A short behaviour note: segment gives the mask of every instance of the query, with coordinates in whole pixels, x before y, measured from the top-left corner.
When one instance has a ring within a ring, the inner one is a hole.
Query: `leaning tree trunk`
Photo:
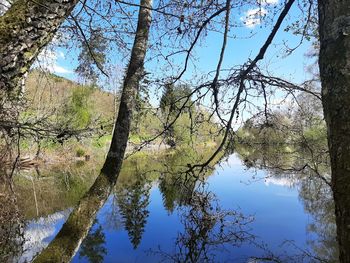
[[[0,17],[0,97],[11,92],[19,93],[22,82],[24,76],[31,66],[43,47],[51,41],[56,31],[73,9],[79,0],[41,0],[35,1],[21,0],[17,0],[4,15]]]
[[[142,77],[144,61],[146,53],[150,26],[151,22],[151,0],[141,0],[137,29],[131,56],[123,86],[123,89],[117,118],[114,129],[111,145],[106,159],[100,174],[91,188],[80,201],[76,208],[72,212],[60,231],[53,241],[49,245],[33,262],[69,262],[76,252],[92,225],[98,211],[104,204],[116,182],[121,169],[126,148],[132,119],[132,115],[138,89],[139,83]]]
[[[319,16],[320,51],[319,60],[320,72],[322,84],[322,100],[324,109],[324,113],[328,131],[328,141],[331,161],[332,181],[332,185],[335,204],[335,209],[337,229],[337,237],[339,245],[340,258],[340,262],[350,262],[350,12],[349,1],[335,0],[318,0]]]

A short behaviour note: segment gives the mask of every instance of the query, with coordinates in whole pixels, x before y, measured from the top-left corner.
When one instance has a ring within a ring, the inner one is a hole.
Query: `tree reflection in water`
[[[339,261],[338,256],[339,253],[338,248],[338,244],[336,240],[336,229],[334,209],[334,202],[331,189],[324,181],[316,177],[310,177],[310,176],[301,181],[300,190],[300,198],[304,205],[305,210],[313,217],[313,222],[310,223],[308,227],[308,231],[315,234],[317,238],[309,240],[309,245],[313,250],[315,255],[316,255],[325,262],[334,263]]]
[[[143,177],[138,177],[135,183],[126,185],[122,188],[119,187],[116,193],[116,200],[119,207],[120,213],[122,217],[122,222],[124,227],[127,231],[131,242],[135,250],[140,244],[149,213],[147,207],[149,203],[151,185],[146,183],[148,182]]]
[[[321,262],[334,263],[339,262],[338,255],[339,255],[338,246],[336,239],[336,230],[333,195],[330,184],[330,169],[327,151],[316,144],[305,144],[295,151],[286,151],[285,145],[270,146],[264,145],[260,146],[256,145],[241,145],[236,148],[238,154],[248,168],[260,169],[268,171],[267,176],[259,179],[268,180],[276,180],[289,182],[290,187],[298,187],[299,191],[299,197],[304,206],[305,211],[312,216],[313,221],[308,226],[307,230],[310,234],[310,238],[308,241],[311,250],[301,249],[295,246],[293,242],[285,242],[284,246],[294,246],[298,254],[292,256],[284,255],[277,257],[276,262]]]
[[[11,178],[10,177],[9,173],[5,167],[0,158],[0,262],[8,262],[19,256],[23,253],[23,245],[24,241],[22,216],[19,209],[18,209],[16,196],[13,193],[12,182],[7,178]]]
[[[25,241],[24,236],[24,227],[22,215],[18,209],[17,202],[15,195],[11,193],[9,189],[1,189],[0,200],[0,262],[10,262],[15,261],[16,258],[20,257],[24,250],[23,246]],[[6,187],[6,184],[1,185]]]
[[[229,210],[225,210],[220,207],[220,203],[215,194],[209,191],[206,183],[197,181],[197,185],[194,183],[189,185],[195,187],[189,190],[185,184],[181,184],[173,185],[173,191],[169,191],[169,187],[162,187],[168,191],[163,192],[164,200],[174,200],[174,193],[179,189],[181,194],[186,192],[187,196],[177,196],[179,200],[178,212],[180,213],[180,220],[183,225],[184,230],[178,234],[175,243],[174,252],[171,253],[160,250],[151,250],[150,253],[160,254],[164,260],[176,262],[216,262],[216,257],[219,251],[228,248],[227,246],[239,246],[246,242],[250,242],[254,240],[254,236],[250,232],[249,224],[253,221],[253,217],[247,217],[237,211]],[[173,182],[181,182],[181,180],[172,179]],[[166,195],[170,193],[172,197]],[[167,205],[171,202],[166,201]]]
[[[165,173],[160,177],[159,182],[159,188],[162,194],[163,204],[166,210],[171,214],[177,206],[187,205],[191,203],[192,195],[195,189],[198,179],[190,175],[185,173],[173,174],[169,173]]]
[[[102,229],[102,226],[98,224],[98,222],[96,218],[94,226],[92,228],[89,232],[84,241],[82,242],[79,254],[79,258],[81,258],[86,257],[89,261],[91,263],[99,263],[103,262],[104,258],[104,257],[107,253],[107,250],[105,246],[105,235]]]
[[[114,230],[123,228],[128,232],[130,240],[134,247],[139,249],[149,216],[150,190],[152,186],[158,185],[163,201],[164,208],[171,214],[178,215],[182,230],[175,235],[175,246],[169,250],[157,250],[153,247],[150,253],[169,261],[184,262],[200,262],[221,261],[222,250],[235,251],[231,248],[243,245],[254,246],[262,251],[257,255],[247,255],[245,262],[337,262],[337,245],[335,237],[335,229],[332,194],[329,186],[324,180],[327,176],[327,167],[322,165],[321,161],[315,160],[320,165],[302,169],[291,169],[305,166],[305,162],[312,163],[313,159],[307,154],[302,155],[293,153],[281,154],[280,148],[253,148],[237,149],[244,163],[251,167],[268,170],[266,181],[287,182],[290,187],[298,187],[299,197],[305,209],[313,218],[308,227],[308,250],[297,247],[296,243],[286,242],[276,251],[271,251],[268,244],[263,244],[263,240],[254,237],[250,230],[253,218],[244,216],[240,212],[222,209],[218,199],[205,182],[211,171],[197,176],[185,173],[189,157],[183,152],[161,156],[147,156],[127,160],[117,184],[113,191],[112,204],[104,218],[98,218],[104,225],[95,224],[80,248],[79,255],[93,262],[102,262],[107,251],[108,244],[104,245],[105,238],[103,230],[107,234],[106,222]],[[19,214],[7,215],[7,211],[16,211],[13,205],[7,204],[4,199],[0,204],[2,229],[0,229],[1,255],[1,262],[11,261],[22,253],[24,248],[20,238],[21,231]],[[69,230],[65,232],[74,238],[75,243],[70,239],[52,241],[58,248],[68,250],[66,261],[70,260],[77,245],[89,230],[95,216],[101,205],[99,202],[88,202],[96,197],[96,191],[90,196],[86,196],[81,200],[92,213],[77,209],[75,214],[78,224],[74,226],[75,233]],[[29,206],[33,201],[33,191],[31,182],[21,181],[14,189],[21,189],[17,194],[20,212],[30,218],[36,217],[35,206]],[[79,193],[86,179],[70,184],[70,189],[56,189],[56,191],[65,195],[58,194],[55,206],[62,210],[70,207],[73,202],[68,200],[69,193]],[[44,207],[52,208],[52,190],[41,193],[43,188],[52,189],[52,184],[48,184],[48,180],[35,181],[38,193],[44,196],[45,203],[39,206],[39,213],[43,212]],[[106,184],[102,182],[101,187],[95,188],[99,194]],[[49,210],[42,215],[49,214],[56,211]],[[315,168],[322,177],[315,175]],[[87,171],[92,168],[84,167]],[[229,260],[236,262],[235,258]]]

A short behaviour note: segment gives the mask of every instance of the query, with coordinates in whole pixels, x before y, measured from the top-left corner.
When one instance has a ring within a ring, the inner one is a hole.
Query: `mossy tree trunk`
[[[56,31],[73,9],[79,0],[41,0],[35,1],[21,0],[17,0],[4,15],[0,17],[0,95],[5,96],[3,95],[10,92],[19,93],[24,76],[37,57],[42,48],[51,41]]]
[[[151,10],[152,0],[141,0],[141,7],[139,11],[138,23],[130,60],[127,70],[123,85],[118,114],[114,129],[112,140],[108,154],[101,172],[108,176],[114,184],[119,173],[123,161],[124,155],[128,140],[131,124],[133,111],[135,107],[139,85],[144,73],[144,61],[146,53],[151,20]]]
[[[80,201],[76,208],[72,212],[60,231],[54,240],[49,245],[33,262],[69,262],[76,252],[92,225],[98,211],[103,205],[107,199],[116,182],[121,169],[127,144],[132,119],[132,115],[136,100],[139,83],[142,77],[143,71],[144,61],[146,53],[151,20],[151,0],[141,0],[139,13],[137,30],[131,56],[123,86],[122,94],[117,118],[114,129],[111,145],[103,167],[100,174],[91,188]]]
[[[339,245],[340,255],[340,262],[350,262],[350,12],[349,1],[339,0],[318,0],[319,16],[320,51],[319,60],[320,72],[322,84],[322,97],[325,119],[327,124],[328,134],[328,142],[331,160],[332,182],[333,193],[334,197],[337,229],[337,237]]]

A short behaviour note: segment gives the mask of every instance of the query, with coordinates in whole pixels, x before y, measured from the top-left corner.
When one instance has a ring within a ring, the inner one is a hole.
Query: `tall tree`
[[[92,31],[89,38],[86,42],[82,42],[81,51],[78,57],[78,65],[75,71],[82,80],[86,83],[92,85],[96,85],[100,75],[100,70],[104,65],[106,61],[106,55],[105,53],[108,45],[104,39],[103,35],[102,28],[98,28]]]
[[[0,93],[3,97],[4,92],[14,91],[19,92],[23,78],[35,60],[42,48],[48,44],[54,36],[56,31],[73,9],[79,0],[59,0],[37,1],[18,0],[14,2],[4,15],[0,17]]]
[[[320,73],[322,85],[322,99],[325,119],[327,124],[328,134],[328,143],[331,160],[332,178],[332,185],[335,204],[335,209],[337,225],[337,232],[340,254],[340,262],[350,262],[350,35],[350,14],[349,1],[331,0],[327,1],[323,0],[318,0],[319,20],[320,50],[319,59]]]
[[[169,123],[174,122],[179,118],[181,114],[186,113],[190,113],[192,108],[193,104],[191,100],[191,90],[189,86],[185,85],[175,85],[171,83],[165,85],[162,96],[160,100],[160,109],[162,114],[162,118],[164,122],[164,135],[165,141],[170,147],[174,147],[178,144],[177,135],[175,131],[175,125],[169,125]]]
[[[132,115],[136,100],[138,91],[139,83],[143,76],[143,68],[147,47],[151,21],[152,0],[141,0],[140,4],[137,29],[129,63],[123,85],[117,120],[115,124],[111,145],[104,164],[100,174],[93,185],[70,215],[66,222],[56,237],[50,244],[33,262],[69,262],[74,255],[81,242],[86,236],[91,226],[98,211],[106,201],[117,180],[123,161],[130,130]]]

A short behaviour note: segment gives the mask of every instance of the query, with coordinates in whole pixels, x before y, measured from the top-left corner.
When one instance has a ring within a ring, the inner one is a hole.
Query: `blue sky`
[[[242,26],[245,21],[246,26],[238,27],[231,32],[239,37],[247,37],[251,32],[255,35],[251,38],[241,39],[229,39],[223,66],[225,68],[244,63],[248,57],[252,58],[256,55],[269,33],[271,26],[260,25],[260,20],[259,16],[253,15],[260,12],[264,15],[270,15],[268,9],[281,3],[277,0],[262,0],[267,2],[260,10],[255,7],[247,8],[239,13],[232,13],[230,18],[237,22],[241,21]],[[309,47],[310,43],[306,43],[297,49],[294,54],[282,59],[283,53],[280,49],[283,49],[283,41],[288,41],[292,46],[297,44],[300,38],[295,36],[290,33],[283,32],[283,28],[287,25],[285,23],[273,43],[269,48],[263,64],[268,61],[275,73],[287,76],[292,75],[294,80],[303,80],[305,77],[305,64],[308,62],[304,55]],[[199,60],[196,66],[202,71],[205,72],[215,69],[222,41],[222,34],[211,32],[207,37],[204,43],[194,50]],[[60,75],[74,79],[74,69],[77,65],[76,58],[79,50],[73,50],[68,53],[65,49],[60,48],[49,54],[49,58],[51,66],[50,70]],[[290,12],[290,16],[297,16],[299,12],[295,6]],[[180,56],[178,60],[180,63]]]
[[[230,34],[234,34],[240,38],[229,38],[228,41],[222,68],[229,68],[244,63],[250,58],[254,58],[265,41],[272,27],[271,23],[266,25],[259,15],[260,14],[270,17],[274,7],[282,8],[283,4],[280,0],[262,0],[266,2],[259,9],[254,6],[248,6],[240,11],[234,10],[231,15],[231,20],[242,26],[233,28]],[[282,77],[292,82],[299,83],[305,80],[308,76],[305,69],[307,65],[311,63],[309,58],[305,57],[305,53],[310,49],[311,43],[306,41],[289,56],[285,56],[285,41],[291,47],[296,46],[300,40],[300,36],[295,36],[291,33],[282,31],[286,26],[294,17],[298,17],[300,11],[295,5],[291,10],[289,16],[290,20],[283,24],[272,44],[269,48],[264,59],[259,65],[261,68],[266,69],[272,74]],[[192,63],[183,78],[191,80],[194,74],[204,74],[215,69],[217,64],[222,43],[222,33],[210,32],[205,39],[194,50],[197,60],[194,67]],[[61,47],[47,52],[40,59],[43,67],[58,75],[74,80],[78,80],[73,70],[77,67],[78,48],[73,48],[69,52]],[[146,70],[161,76],[167,73],[160,70],[160,64],[155,60],[151,60],[146,66]],[[117,63],[120,71],[119,75],[122,77],[122,70],[126,64],[126,60],[121,61],[119,55],[111,55],[111,59]],[[175,58],[176,64],[181,65],[184,60],[184,54]],[[279,13],[273,17],[276,19]]]

